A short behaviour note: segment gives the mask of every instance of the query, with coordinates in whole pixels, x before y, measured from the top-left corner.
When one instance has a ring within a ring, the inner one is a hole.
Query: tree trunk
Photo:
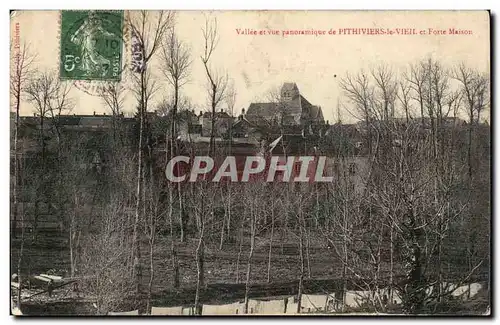
[[[14,175],[13,198],[14,199],[13,206],[13,215],[12,234],[13,238],[17,238],[17,223],[19,206],[18,201],[19,168],[18,147],[19,120],[20,98],[20,92],[17,93],[16,100],[16,116],[14,140]],[[24,244],[24,211],[21,214],[21,241],[17,268],[18,280],[19,287],[17,293],[17,304],[20,311],[21,309],[21,302],[22,280],[21,270],[23,254]],[[20,91],[20,78],[18,84]]]
[[[470,113],[469,111],[470,117],[468,135],[468,143],[467,154],[468,168],[468,172],[469,180],[472,180],[472,139],[473,119],[473,109],[471,109]]]
[[[71,277],[75,277],[75,262],[76,258],[75,253],[75,239],[76,233],[75,226],[75,222],[77,218],[78,200],[76,189],[73,194],[74,202],[74,204],[73,211],[70,218],[69,237],[70,259],[70,271]]]
[[[421,251],[422,237],[422,231],[417,224],[413,209],[410,206],[410,208],[407,214],[409,222],[408,230],[406,236],[411,248],[408,255],[406,256],[407,274],[407,278],[408,284],[405,289],[406,289],[403,296],[403,310],[408,313],[413,314],[417,314],[421,312],[424,303],[425,295],[422,287],[424,280],[422,267],[423,259]],[[411,205],[412,202],[408,203]]]
[[[150,237],[149,245],[150,247],[149,257],[150,263],[150,276],[148,286],[148,291],[147,310],[149,313],[152,299],[152,289],[154,278],[154,250],[156,231],[156,227],[157,205],[154,201],[154,188],[155,180],[153,172],[153,150],[152,146],[149,146],[149,205],[149,211]]]
[[[254,251],[255,243],[256,224],[254,215],[253,217],[252,215],[251,226],[251,238],[250,249],[248,257],[246,276],[245,289],[245,291],[244,304],[245,302],[244,313],[248,315],[249,291],[250,293],[250,279],[251,273],[252,259]],[[251,213],[253,214],[253,210]]]
[[[216,97],[217,91],[216,86],[212,84],[211,105],[212,112],[211,121],[210,145],[209,150],[209,157],[213,157],[215,149],[215,124],[216,118],[215,114],[216,112],[216,100],[215,95]]]
[[[310,278],[312,277],[311,267],[310,258],[310,232],[309,228],[307,228],[305,229],[306,241],[306,248],[305,246],[306,251],[306,255],[307,271],[307,277]]]
[[[300,225],[300,233],[299,246],[300,268],[300,272],[298,289],[297,300],[297,314],[301,314],[302,304],[303,281],[304,275],[305,265],[304,261],[303,240],[302,225]]]
[[[20,97],[20,94],[16,96],[16,117],[14,135],[14,172],[13,195],[13,219],[11,228],[12,230],[12,234],[13,238],[17,238],[17,229],[18,207],[18,193],[19,171],[18,144],[19,122]]]
[[[241,258],[243,243],[244,232],[243,231],[243,223],[242,221],[240,229],[239,244],[239,248],[236,265],[236,283],[239,283],[239,266]]]
[[[232,213],[232,201],[231,194],[232,196],[231,184],[228,184],[228,211],[227,230],[227,238],[229,242],[232,242],[232,239],[230,229]]]
[[[347,288],[347,273],[348,253],[348,249],[347,244],[348,246],[347,238],[348,234],[347,213],[347,205],[348,203],[346,199],[343,203],[344,204],[343,211],[343,226],[344,230],[343,239],[343,254],[342,279],[342,288],[341,292],[342,298],[342,312],[344,312],[345,308],[345,304]]]
[[[227,241],[232,242],[231,234],[230,229],[231,222],[232,202],[232,184],[228,182],[228,188],[227,186],[228,194],[228,205],[227,212],[228,216],[227,225]],[[233,142],[232,133],[232,123],[230,123],[229,126],[229,155],[232,155],[232,140]],[[232,108],[231,110],[231,116],[232,114]]]
[[[274,233],[274,207],[272,203],[271,210],[271,230],[269,247],[268,258],[267,278],[267,283],[270,283],[271,281],[271,271],[272,253],[272,249]]]
[[[177,142],[177,117],[179,97],[179,84],[177,79],[175,79],[174,86],[174,100],[172,113],[171,132],[171,159],[176,155],[178,151]],[[183,202],[181,182],[177,183],[177,187],[179,202],[179,214],[180,236],[180,241],[185,243],[185,219]],[[179,173],[179,164],[176,165],[177,173]]]
[[[179,213],[180,233],[180,242],[182,243],[186,241],[186,228],[185,230],[186,224],[186,216],[184,212],[183,197],[181,185],[180,181],[179,183],[177,183],[178,196],[179,204]],[[176,164],[176,167],[179,172],[179,164]]]
[[[389,287],[388,298],[391,305],[392,305],[394,300],[393,300],[394,274],[394,226],[392,221],[391,220],[390,235],[390,274]]]
[[[139,134],[138,157],[138,165],[137,180],[136,193],[135,214],[135,218],[133,230],[133,259],[135,276],[136,286],[136,294],[140,293],[141,270],[140,257],[140,246],[138,230],[140,220],[141,198],[142,192],[143,156],[143,140],[145,106],[144,108],[145,100],[145,81],[144,70],[141,74],[141,101],[139,107],[139,113],[140,123]]]
[[[21,239],[19,255],[17,268],[18,280],[19,287],[17,293],[17,304],[20,311],[22,307],[21,295],[22,287],[22,264],[24,248],[25,234],[24,216],[24,212],[20,213],[21,221],[20,219],[21,225]]]
[[[45,149],[44,126],[44,117],[45,111],[40,114],[40,131],[41,153],[41,167],[42,171],[40,180],[37,185],[37,191],[35,201],[34,224],[33,223],[32,237],[35,242],[37,240],[38,224],[39,210],[40,200],[44,200],[43,194],[43,190],[45,173]]]
[[[202,307],[199,301],[200,295],[200,291],[204,286],[204,237],[205,227],[204,204],[203,199],[201,202],[201,206],[199,218],[199,235],[198,244],[196,250],[197,281],[196,283],[195,306],[195,314],[200,315],[202,311]]]
[[[204,250],[203,229],[199,239],[198,244],[196,251],[197,278],[196,288],[195,301],[195,314],[201,315],[201,304],[199,303],[200,293],[201,288],[204,287]]]
[[[42,161],[42,166],[44,169],[45,165],[45,147],[44,128],[44,113],[42,113],[40,117],[40,133],[41,143]]]
[[[175,238],[173,228],[173,193],[172,184],[169,184],[168,188],[169,194],[169,222],[170,230],[171,258],[173,273],[173,284],[174,289],[179,287],[179,269],[176,251],[175,242]]]
[[[169,223],[170,229],[171,257],[173,273],[173,287],[178,288],[180,283],[179,274],[179,268],[176,250],[175,241],[173,219],[173,188],[174,184],[168,184],[169,202]],[[174,108],[174,115],[172,123],[171,135],[170,140],[170,144],[171,158],[173,158],[175,154],[176,147],[174,138],[176,133],[175,124],[176,119],[175,114],[176,109]],[[181,209],[180,213],[181,233],[181,242],[183,237],[182,214],[182,203],[179,204]],[[178,191],[179,195],[179,201],[181,198],[181,192],[179,187]],[[168,145],[168,136],[167,138],[167,147]],[[167,157],[166,161],[168,161],[168,153]]]
[[[225,221],[227,213],[227,209],[224,209],[224,215],[222,219],[222,224],[220,228],[220,235],[219,250],[222,250],[223,245],[224,241],[225,227]],[[222,196],[223,198],[223,195],[221,195]],[[221,193],[222,194],[222,190]]]
[[[155,226],[154,215],[150,217],[150,250],[149,254],[150,266],[150,276],[148,286],[148,294],[147,307],[147,311],[150,311],[151,304],[152,298],[152,288],[154,277],[154,252],[155,234],[156,228]]]

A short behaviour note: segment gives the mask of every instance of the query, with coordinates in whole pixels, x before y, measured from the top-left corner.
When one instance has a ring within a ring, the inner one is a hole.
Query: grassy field
[[[282,296],[288,296],[297,294],[300,263],[297,246],[288,238],[281,234],[276,234],[272,247],[272,262],[270,283],[267,282],[269,239],[264,237],[257,238],[256,247],[252,260],[251,286],[250,297],[255,298]],[[200,302],[210,304],[223,304],[243,299],[245,292],[245,280],[249,248],[249,238],[245,238],[243,243],[239,269],[239,283],[236,282],[236,267],[240,243],[226,243],[220,251],[216,243],[206,245],[205,256],[205,287],[200,290]],[[196,287],[196,263],[194,254],[197,242],[195,238],[189,238],[185,243],[177,243],[178,256],[180,269],[180,287],[177,291],[172,288],[173,275],[170,257],[170,239],[164,235],[156,239],[154,258],[155,277],[153,283],[153,305],[166,306],[193,305]],[[35,244],[30,239],[25,242],[22,275],[36,275],[42,273],[50,273],[69,277],[69,252],[66,238],[61,236],[57,230],[40,232]],[[341,264],[333,252],[318,237],[311,236],[309,255],[310,268],[306,266],[306,274],[304,282],[304,293],[332,293],[342,285],[341,276]],[[95,312],[89,304],[80,302],[75,306],[74,295],[67,292],[63,299],[56,298],[48,299],[46,294],[40,295],[38,300],[26,306],[35,313],[42,309],[44,313],[90,313]],[[146,290],[149,279],[148,245],[144,239],[141,254],[144,266],[142,287]],[[11,240],[11,273],[17,273],[17,260],[19,252],[19,241]],[[146,294],[130,300],[130,308],[146,309]],[[350,281],[347,290],[360,290],[355,281]],[[401,280],[403,275],[400,268],[396,266],[397,279]],[[381,270],[388,269],[388,264],[383,264]],[[45,310],[39,305],[46,305]]]
[[[22,273],[32,275],[51,271],[55,274],[65,276],[69,275],[69,252],[67,239],[55,230],[40,232],[35,243],[30,238],[25,241]],[[205,251],[205,275],[206,283],[235,283],[237,278],[236,267],[239,249],[239,243],[225,243],[220,251],[217,243],[207,243]],[[299,265],[298,246],[287,239],[283,240],[276,236],[272,246],[272,257],[271,282],[280,282],[294,280],[298,278],[300,270]],[[310,251],[310,269],[312,278],[336,277],[340,275],[340,264],[335,258],[335,254],[319,241],[312,241]],[[160,291],[170,286],[172,279],[170,256],[170,239],[164,236],[156,239],[154,251],[155,271],[154,291]],[[181,286],[186,285],[194,285],[196,281],[196,266],[194,253],[196,248],[197,242],[196,238],[189,238],[185,243],[176,243],[179,261]],[[258,238],[252,260],[252,272],[251,283],[257,283],[267,282],[267,273],[269,253],[269,238]],[[245,277],[249,248],[249,238],[244,238],[240,257],[239,278],[242,282]],[[17,262],[20,244],[19,240],[11,240],[11,273],[17,273]],[[142,244],[141,253],[144,265],[148,265],[149,248],[145,239]],[[146,270],[143,278],[149,278]]]

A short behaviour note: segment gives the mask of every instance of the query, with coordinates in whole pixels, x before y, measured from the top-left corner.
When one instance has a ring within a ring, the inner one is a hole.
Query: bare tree
[[[113,139],[114,143],[113,147],[115,147],[117,143],[117,138],[121,138],[121,133],[117,134],[117,130],[119,126],[117,120],[122,116],[123,112],[123,108],[125,97],[125,87],[121,83],[115,82],[109,82],[100,87],[99,95],[102,101],[107,107],[111,112],[112,117],[112,121]]]
[[[412,97],[418,104],[420,112],[419,111],[422,125],[424,124],[424,99],[425,93],[424,86],[425,80],[427,77],[427,70],[422,65],[420,61],[419,63],[415,64],[411,64],[408,73],[404,73],[403,76],[408,83],[412,93]]]
[[[272,255],[272,251],[275,228],[275,208],[276,210],[275,204],[275,199],[274,194],[271,198],[270,203],[271,225],[269,242],[268,257],[267,278],[267,282],[270,283],[271,281],[271,277]]]
[[[171,157],[175,156],[178,150],[177,145],[177,115],[179,103],[180,91],[188,80],[189,76],[191,62],[190,49],[183,41],[179,40],[174,28],[167,35],[166,40],[163,42],[161,56],[163,67],[162,71],[166,79],[173,89],[173,100],[170,114],[171,118],[170,144],[171,152]],[[180,237],[181,242],[185,242],[185,229],[184,210],[182,197],[181,184],[178,182],[177,187],[179,198],[179,205]],[[172,254],[175,255],[175,249],[172,237]],[[170,184],[169,188],[174,185]]]
[[[217,21],[215,17],[212,21],[207,17],[205,20],[205,25],[202,29],[202,31],[204,42],[204,51],[201,56],[201,60],[204,66],[208,81],[208,95],[211,107],[211,123],[209,155],[210,156],[214,155],[215,145],[215,133],[216,111],[218,105],[222,102],[225,97],[228,83],[228,78],[227,74],[223,74],[218,72],[210,66],[210,60],[214,51],[218,45],[219,39]]]
[[[88,231],[80,238],[82,250],[80,257],[82,273],[84,275],[82,283],[82,289],[92,294],[96,298],[97,313],[100,315],[105,315],[110,311],[114,311],[121,308],[127,308],[130,303],[131,294],[135,289],[135,279],[129,275],[129,269],[127,261],[129,260],[129,247],[122,246],[122,239],[118,230],[122,226],[123,218],[126,214],[123,204],[119,198],[110,203],[95,221],[96,229],[92,232]],[[85,218],[81,214],[79,218]]]
[[[61,115],[65,115],[69,113],[74,107],[74,102],[69,94],[72,88],[71,82],[60,81],[56,81],[54,86],[55,88],[53,100],[48,102],[49,106],[48,112],[49,116],[54,122],[52,123],[56,131],[57,141],[60,142],[61,133],[59,120]]]
[[[338,197],[338,208],[333,209],[333,222],[340,231],[344,245],[336,245],[335,240],[335,230],[330,230],[329,240],[347,271],[353,275],[365,290],[377,292],[385,281],[382,277],[386,262],[382,252],[385,245],[390,245],[389,260],[389,297],[394,286],[400,292],[404,310],[410,313],[419,313],[443,306],[453,290],[442,285],[454,279],[461,284],[479,269],[484,260],[474,257],[475,261],[468,264],[468,273],[458,278],[445,268],[454,254],[450,249],[450,229],[458,227],[458,218],[462,216],[470,203],[456,194],[454,189],[461,184],[460,172],[461,166],[454,156],[454,134],[456,126],[447,124],[447,119],[451,113],[456,117],[463,98],[467,97],[467,92],[463,87],[457,91],[452,90],[448,69],[438,61],[429,58],[409,67],[409,73],[403,73],[402,79],[386,68],[375,69],[370,76],[361,72],[355,77],[348,76],[342,80],[341,87],[353,111],[361,113],[368,129],[374,131],[371,135],[375,150],[367,152],[368,172],[364,177],[365,194],[352,201],[339,198],[347,192],[336,186],[332,198]],[[471,81],[475,70],[455,69],[455,79]],[[402,283],[394,278],[398,264],[403,267],[406,278]],[[414,105],[420,108],[421,123],[417,123],[412,119],[411,110]],[[385,308],[381,299],[374,296],[370,298],[372,306]],[[476,120],[476,105],[485,106],[476,102],[468,118],[471,124]],[[346,212],[352,211],[348,224],[343,224],[341,215]],[[393,118],[399,110],[405,118],[405,123]]]
[[[166,11],[160,11],[154,14],[149,11],[144,10],[139,12],[133,12],[129,15],[127,23],[132,32],[132,36],[137,47],[135,50],[140,60],[140,65],[136,71],[139,74],[134,76],[135,85],[134,92],[138,102],[139,128],[138,163],[137,178],[136,203],[133,242],[134,242],[133,255],[133,259],[135,264],[136,282],[136,289],[138,294],[140,290],[141,273],[140,256],[139,225],[142,203],[141,196],[143,184],[143,156],[145,116],[147,111],[149,102],[157,88],[148,65],[153,56],[161,46],[161,43],[168,32],[173,26],[175,17],[174,12]]]
[[[396,95],[400,103],[401,107],[404,112],[405,119],[408,124],[412,118],[412,114],[411,113],[412,109],[411,96],[410,94],[411,90],[409,82],[405,79],[401,80],[398,85],[400,87],[396,93]]]
[[[224,242],[225,229],[227,229],[227,238],[231,240],[231,228],[232,208],[233,204],[232,200],[234,195],[233,190],[232,182],[228,182],[226,190],[226,195],[227,199],[225,202],[224,217],[222,221],[220,241],[219,250],[221,250]],[[227,107],[227,111],[230,116],[233,117],[234,111],[234,107],[236,102],[237,94],[233,81],[229,84],[224,101]],[[230,122],[228,128],[228,155],[232,155],[233,133],[233,122]],[[222,187],[220,191],[223,191]],[[223,193],[221,197],[224,197]]]
[[[394,102],[396,97],[397,89],[397,81],[394,72],[386,65],[382,65],[372,69],[371,74],[375,84],[374,101],[375,114],[379,117],[380,120],[389,120],[390,118],[394,118],[395,110]]]
[[[198,181],[190,187],[189,203],[188,206],[190,207],[196,223],[197,233],[197,243],[195,251],[196,271],[197,269],[196,286],[195,299],[194,303],[195,307],[195,313],[199,315],[201,312],[202,307],[200,303],[200,297],[201,291],[205,286],[205,259],[204,261],[206,241],[209,236],[209,227],[214,221],[214,204],[218,190],[216,183],[211,183],[204,179]]]
[[[48,116],[51,121],[51,127],[53,131],[55,131],[57,146],[57,160],[55,163],[58,165],[56,169],[60,175],[57,178],[54,196],[55,196],[54,200],[57,204],[58,207],[57,212],[59,215],[59,222],[61,226],[64,224],[63,208],[64,204],[64,193],[60,190],[64,188],[62,173],[63,169],[62,134],[61,115],[67,115],[74,107],[74,102],[70,95],[72,87],[71,83],[68,81],[58,81],[54,85],[55,89],[54,93],[53,100],[49,101],[49,107]]]
[[[291,208],[290,212],[294,215],[295,229],[298,229],[298,234],[296,233],[299,245],[298,249],[299,261],[299,277],[297,293],[297,308],[296,312],[300,314],[302,307],[302,295],[304,290],[303,283],[305,275],[306,255],[306,249],[305,245],[307,240],[306,235],[307,228],[306,221],[307,208],[310,195],[304,186],[299,186],[305,184],[299,184],[297,190],[292,189],[288,189],[292,194],[292,201],[289,202]]]
[[[108,107],[111,112],[112,116],[121,116],[124,100],[125,91],[124,86],[119,83],[109,82],[101,87],[99,94],[101,98],[103,103]]]
[[[10,91],[10,95],[14,102],[15,112],[15,122],[13,152],[14,150],[14,178],[12,191],[13,199],[13,203],[12,208],[13,212],[11,230],[13,238],[17,238],[17,234],[19,207],[18,199],[20,190],[19,185],[20,174],[21,172],[20,168],[18,143],[19,139],[20,117],[20,110],[21,100],[27,84],[33,73],[33,63],[36,57],[30,49],[29,44],[24,43],[11,52]],[[24,245],[24,233],[25,229],[24,218],[24,212],[22,212],[20,217],[21,229],[21,239],[18,263],[18,280],[19,286],[17,294],[17,300],[18,308],[21,309],[21,290],[22,282],[21,269]]]
[[[167,32],[166,39],[163,41],[161,51],[162,71],[167,81],[173,89],[174,93],[172,107],[173,111],[172,114],[176,114],[181,89],[189,79],[190,67],[192,62],[190,54],[191,51],[189,47],[186,43],[179,39],[174,29]]]
[[[41,200],[47,200],[50,195],[44,189],[44,181],[49,177],[46,174],[46,158],[47,144],[46,137],[48,129],[46,123],[46,119],[51,117],[52,121],[51,125],[56,131],[58,147],[58,152],[60,152],[60,133],[59,126],[57,122],[61,112],[66,111],[71,109],[73,104],[69,94],[71,86],[67,82],[59,80],[56,71],[44,71],[37,74],[31,79],[26,87],[26,99],[34,105],[35,113],[39,120],[39,141],[41,149],[40,163],[41,179],[38,183],[39,187],[37,191],[38,195],[35,201],[34,226],[33,237],[36,238],[37,231],[38,211],[38,207]]]
[[[159,188],[160,182],[155,177],[152,162],[149,165],[149,188],[145,190],[145,194],[148,198],[149,204],[147,213],[149,217],[147,221],[147,225],[146,234],[148,238],[149,248],[149,278],[148,289],[147,310],[150,310],[152,299],[152,291],[155,271],[154,264],[154,260],[156,239],[157,225],[158,221],[164,212],[160,212],[162,207],[160,203]]]
[[[488,101],[489,95],[488,91],[489,89],[489,81],[487,77],[468,67],[464,64],[460,64],[454,71],[453,74],[454,78],[459,81],[462,95],[466,105],[465,110],[469,120],[467,159],[468,159],[468,174],[470,179],[472,175],[472,136],[474,124],[476,120],[479,122],[480,112],[489,105]]]
[[[40,118],[40,142],[42,154],[42,160],[44,160],[45,156],[46,145],[44,137],[45,127],[45,120],[53,110],[51,109],[55,106],[54,101],[58,100],[57,97],[59,93],[60,82],[55,72],[51,71],[45,71],[37,74],[29,83],[26,88],[27,100],[34,104],[35,114]]]
[[[267,113],[273,113],[266,116],[259,116],[259,121],[268,127],[275,129],[277,128],[283,133],[284,128],[285,120],[289,113],[289,102],[284,99],[281,92],[281,88],[279,86],[270,88],[266,95],[266,99],[270,102],[274,104],[273,111]]]
[[[19,169],[18,146],[18,138],[20,118],[20,108],[22,97],[29,79],[33,73],[33,69],[32,65],[36,57],[31,53],[29,45],[27,43],[23,43],[19,48],[13,51],[11,48],[11,60],[10,83],[10,93],[15,109],[14,149],[14,177],[13,192],[14,202],[12,232],[13,237],[17,238],[17,225],[18,203],[18,189]]]
[[[247,184],[244,195],[245,195],[245,220],[250,232],[250,248],[248,254],[248,259],[247,263],[245,287],[244,306],[244,313],[248,313],[248,308],[250,288],[250,283],[252,268],[252,260],[256,245],[256,236],[258,232],[258,222],[262,213],[261,206],[262,184],[257,182],[252,184]]]
[[[376,115],[373,106],[374,89],[369,80],[369,76],[365,71],[360,71],[358,74],[353,76],[348,73],[345,77],[340,80],[339,84],[340,88],[350,104],[354,107],[350,110],[346,108],[349,113],[356,118],[364,122],[368,131],[365,137],[369,152],[372,152],[373,148],[373,131],[371,122]]]

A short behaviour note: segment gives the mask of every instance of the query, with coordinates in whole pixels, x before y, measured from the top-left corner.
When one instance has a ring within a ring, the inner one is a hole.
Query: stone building
[[[260,103],[251,103],[246,114],[246,118],[251,122],[258,125],[264,124],[299,125],[306,127],[310,125],[316,125],[325,123],[322,111],[320,106],[312,105],[300,92],[296,83],[291,83],[287,82],[282,85],[280,92],[272,102]]]

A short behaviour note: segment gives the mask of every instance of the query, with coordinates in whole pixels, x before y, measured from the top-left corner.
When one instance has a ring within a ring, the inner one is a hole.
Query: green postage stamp
[[[66,11],[63,10],[61,14],[61,42],[60,65],[60,75],[61,79],[72,80],[87,80],[120,81],[120,76],[122,59],[123,43],[123,11],[100,11],[96,10]]]

